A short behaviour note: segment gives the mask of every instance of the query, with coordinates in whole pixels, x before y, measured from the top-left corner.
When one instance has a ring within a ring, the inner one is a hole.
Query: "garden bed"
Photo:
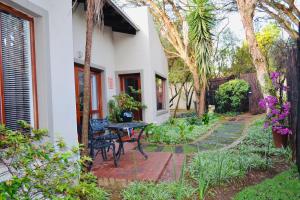
[[[229,199],[245,187],[251,185],[255,184],[267,178],[272,177],[276,174],[288,168],[288,159],[289,151],[284,149],[276,149],[273,145],[270,131],[264,131],[263,126],[263,119],[259,119],[250,125],[247,137],[239,145],[232,149],[220,151],[216,151],[200,152],[193,156],[189,156],[188,163],[184,168],[186,172],[182,179],[178,182],[164,183],[172,185],[167,186],[160,184],[145,183],[141,182],[132,184],[122,192],[124,198],[126,193],[126,199],[142,199],[146,200],[164,195],[163,193],[170,194],[170,199],[174,199],[174,196],[179,197],[175,199],[199,199],[205,195],[208,199]],[[180,190],[175,193],[176,184],[185,186],[183,190]]]
[[[244,178],[240,179],[235,179],[226,184],[212,188],[209,191],[206,200],[227,199],[231,199],[239,192],[249,186],[252,186],[258,184],[264,180],[267,179],[272,178],[282,172],[290,168],[290,164],[285,161],[287,160],[281,159],[276,161],[272,167],[267,169],[268,170],[252,170],[248,172]]]
[[[166,122],[160,125],[150,124],[145,131],[148,137],[145,139],[144,143],[149,144],[164,144],[169,145],[186,144],[195,141],[205,134],[218,124],[223,117],[219,115],[215,114],[209,114],[206,119],[200,118],[196,116],[193,116],[181,118],[172,118]]]

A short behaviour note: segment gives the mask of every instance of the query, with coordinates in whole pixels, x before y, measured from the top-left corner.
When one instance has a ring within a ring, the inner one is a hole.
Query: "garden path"
[[[149,152],[166,152],[190,154],[200,151],[215,150],[219,149],[226,148],[235,144],[243,136],[248,125],[248,124],[256,117],[247,113],[246,114],[235,116],[237,117],[228,117],[218,125],[214,127],[214,129],[210,131],[203,137],[196,141],[189,144],[175,145],[148,144],[144,144],[144,149]]]

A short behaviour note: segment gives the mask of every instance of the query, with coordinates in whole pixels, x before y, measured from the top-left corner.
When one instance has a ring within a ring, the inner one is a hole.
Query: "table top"
[[[117,130],[129,128],[143,128],[147,126],[149,124],[142,122],[127,122],[125,123],[109,123],[107,127],[109,129],[117,129]]]

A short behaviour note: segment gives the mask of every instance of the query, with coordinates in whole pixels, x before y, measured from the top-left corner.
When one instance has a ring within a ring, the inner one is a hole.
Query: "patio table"
[[[118,150],[116,154],[118,161],[120,158],[121,152],[124,147],[122,136],[123,131],[128,131],[128,129],[141,129],[137,138],[134,137],[130,138],[131,139],[125,142],[137,142],[138,144],[137,148],[142,155],[143,155],[146,160],[148,157],[143,150],[141,143],[141,137],[144,131],[148,124],[143,122],[128,122],[126,123],[109,123],[107,127],[107,129],[108,129],[115,132],[118,136],[119,140],[119,146]]]

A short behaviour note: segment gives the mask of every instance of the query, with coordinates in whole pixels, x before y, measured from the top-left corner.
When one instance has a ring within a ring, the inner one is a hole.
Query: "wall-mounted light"
[[[77,58],[81,59],[83,56],[83,52],[81,51],[77,51]]]

